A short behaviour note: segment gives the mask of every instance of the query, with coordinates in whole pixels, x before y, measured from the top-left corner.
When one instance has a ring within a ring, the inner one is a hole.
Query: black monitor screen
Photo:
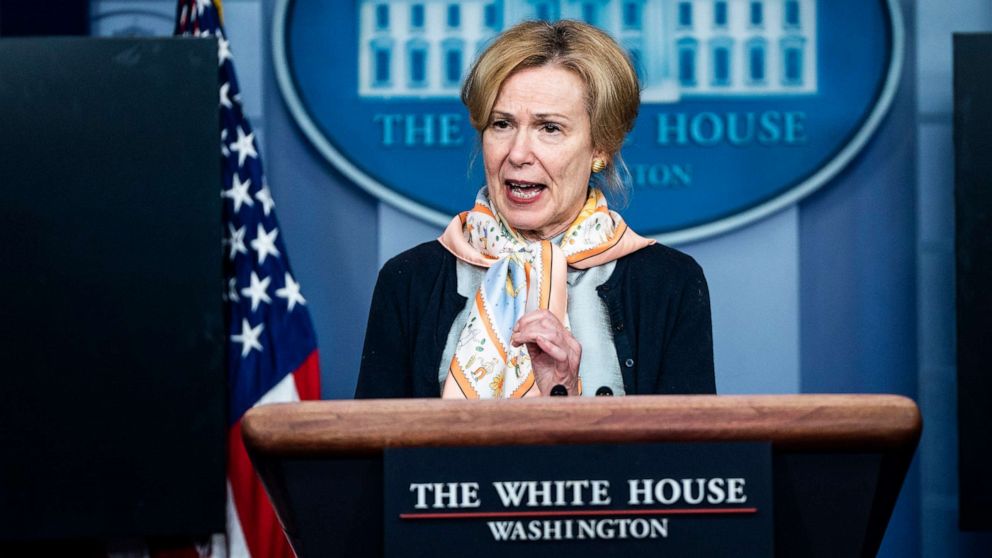
[[[216,43],[207,39],[0,39],[0,292],[3,296],[0,333],[0,541],[206,534],[224,530],[225,393],[221,301],[221,238]]]

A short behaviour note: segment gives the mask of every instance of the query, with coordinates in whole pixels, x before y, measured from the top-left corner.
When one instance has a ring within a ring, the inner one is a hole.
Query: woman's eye
[[[506,129],[510,126],[508,121],[504,120],[496,120],[492,122],[491,126],[496,129]]]
[[[547,133],[557,133],[561,131],[561,128],[557,124],[551,123],[546,123],[542,125],[542,130]]]

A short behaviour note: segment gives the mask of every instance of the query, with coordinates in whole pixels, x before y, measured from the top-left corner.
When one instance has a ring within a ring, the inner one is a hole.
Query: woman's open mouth
[[[544,184],[515,180],[507,180],[503,182],[507,189],[507,196],[511,201],[519,203],[529,203],[535,201],[546,188]]]

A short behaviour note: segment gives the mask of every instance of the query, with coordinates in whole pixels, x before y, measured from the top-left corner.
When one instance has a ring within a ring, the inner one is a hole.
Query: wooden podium
[[[424,399],[314,402],[268,405],[252,409],[243,420],[245,444],[298,556],[381,556],[383,532],[383,448],[411,447],[762,441],[772,442],[775,556],[875,556],[920,436],[922,420],[916,404],[905,397],[888,395],[784,395],[780,396],[641,396],[585,398],[539,398],[509,401],[449,401]],[[520,428],[496,428],[513,423]]]

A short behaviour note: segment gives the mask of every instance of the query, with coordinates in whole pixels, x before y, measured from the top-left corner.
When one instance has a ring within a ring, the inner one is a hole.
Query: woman
[[[405,397],[498,398],[560,395],[683,393],[715,393],[708,289],[702,271],[692,258],[637,235],[608,207],[603,188],[622,194],[620,149],[638,114],[639,92],[636,74],[624,52],[608,35],[589,25],[565,20],[554,23],[525,22],[506,31],[479,57],[462,88],[462,99],[480,136],[486,180],[473,209],[456,216],[438,241],[422,244],[392,259],[383,267],[374,292],[356,398]]]

